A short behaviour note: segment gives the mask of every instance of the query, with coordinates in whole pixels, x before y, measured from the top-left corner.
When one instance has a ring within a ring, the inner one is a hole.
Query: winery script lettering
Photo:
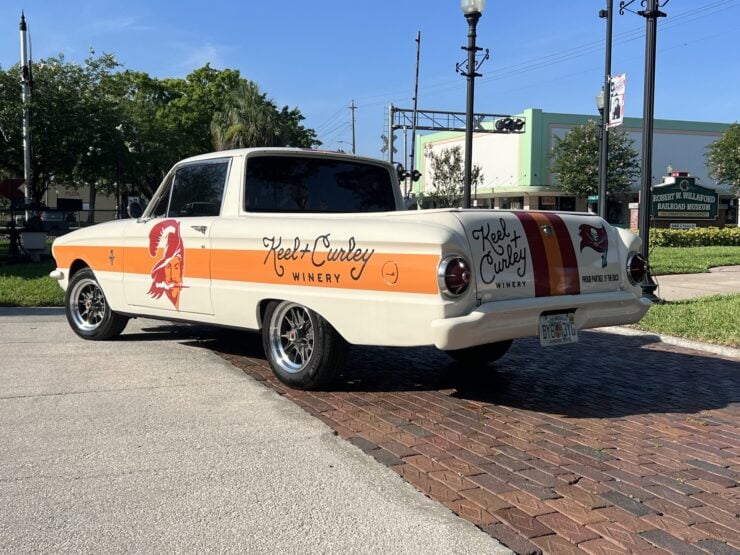
[[[360,279],[375,250],[361,247],[353,236],[345,241],[334,242],[328,232],[304,242],[299,236],[288,240],[278,236],[263,237],[263,244],[267,251],[264,261],[265,265],[271,265],[275,274],[279,277],[284,277],[287,263],[298,261],[303,261],[299,268],[290,271],[290,276],[295,282],[314,283],[328,283],[339,284],[344,274],[331,265],[338,263],[350,263],[349,277],[355,281]]]
[[[479,242],[482,254],[479,264],[479,270],[482,281],[486,284],[492,284],[498,275],[510,269],[514,270],[519,277],[524,277],[526,273],[527,249],[526,244],[516,230],[509,230],[504,219],[500,218],[498,222],[492,225],[487,223],[472,231],[472,236],[475,241]]]

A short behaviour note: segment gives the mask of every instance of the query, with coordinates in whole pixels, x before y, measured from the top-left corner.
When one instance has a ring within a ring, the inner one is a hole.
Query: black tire
[[[274,373],[279,380],[292,387],[307,390],[319,389],[328,385],[334,378],[346,359],[348,344],[334,328],[321,316],[303,305],[286,301],[274,301],[269,303],[263,317],[262,336],[264,351]]]
[[[444,352],[458,362],[466,366],[476,367],[480,367],[497,360],[504,356],[510,348],[513,342],[512,340],[507,340],[499,342],[486,344],[457,350],[449,350]]]
[[[92,270],[85,268],[76,272],[71,278],[65,293],[65,313],[68,321],[74,332],[82,338],[90,340],[104,340],[118,336],[126,326],[129,318],[118,314],[112,311],[98,282]]]

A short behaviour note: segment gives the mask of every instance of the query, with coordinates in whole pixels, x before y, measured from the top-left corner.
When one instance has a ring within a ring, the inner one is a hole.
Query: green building
[[[490,208],[548,210],[585,211],[589,209],[589,199],[570,196],[561,191],[556,178],[550,171],[550,157],[555,137],[563,137],[571,127],[583,124],[592,119],[601,119],[597,114],[593,115],[551,113],[532,108],[516,115],[526,120],[524,132],[519,134],[475,133],[473,140],[473,163],[481,167],[484,179],[471,194],[474,206]],[[654,123],[653,168],[653,184],[660,183],[664,175],[668,175],[671,169],[689,172],[698,184],[718,191],[726,211],[731,196],[728,189],[718,185],[708,174],[705,162],[706,147],[720,136],[730,124],[656,119]],[[417,197],[431,187],[428,158],[429,151],[437,153],[456,145],[464,149],[464,134],[457,132],[438,132],[418,136],[416,151],[416,165],[423,177],[414,185]],[[628,224],[630,220],[630,204],[638,201],[639,177],[632,185],[629,193],[608,199],[609,220],[615,223]],[[642,118],[625,118],[622,128],[634,142],[634,149],[641,154]]]

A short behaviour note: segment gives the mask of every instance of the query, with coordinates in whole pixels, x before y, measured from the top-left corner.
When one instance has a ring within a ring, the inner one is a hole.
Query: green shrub
[[[690,229],[654,229],[650,230],[650,246],[677,247],[722,246],[740,246],[740,228],[736,227],[727,227],[723,228],[711,227],[702,228],[698,227]]]

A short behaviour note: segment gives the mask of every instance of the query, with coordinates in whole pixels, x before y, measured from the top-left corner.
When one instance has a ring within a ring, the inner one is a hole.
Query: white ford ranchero
[[[349,344],[397,346],[434,345],[466,364],[486,363],[504,356],[514,338],[539,335],[542,345],[576,342],[579,329],[637,322],[651,305],[638,287],[648,268],[639,254],[640,238],[593,215],[551,212],[453,209],[404,211],[395,168],[383,162],[348,155],[293,149],[261,149],[218,152],[186,159],[171,169],[144,212],[133,205],[132,218],[96,225],[61,236],[52,245],[57,268],[52,274],[66,291],[65,310],[72,329],[85,339],[111,339],[122,332],[129,318],[139,316],[261,330],[266,355],[277,377],[291,386],[307,388],[325,387],[342,364]]]

